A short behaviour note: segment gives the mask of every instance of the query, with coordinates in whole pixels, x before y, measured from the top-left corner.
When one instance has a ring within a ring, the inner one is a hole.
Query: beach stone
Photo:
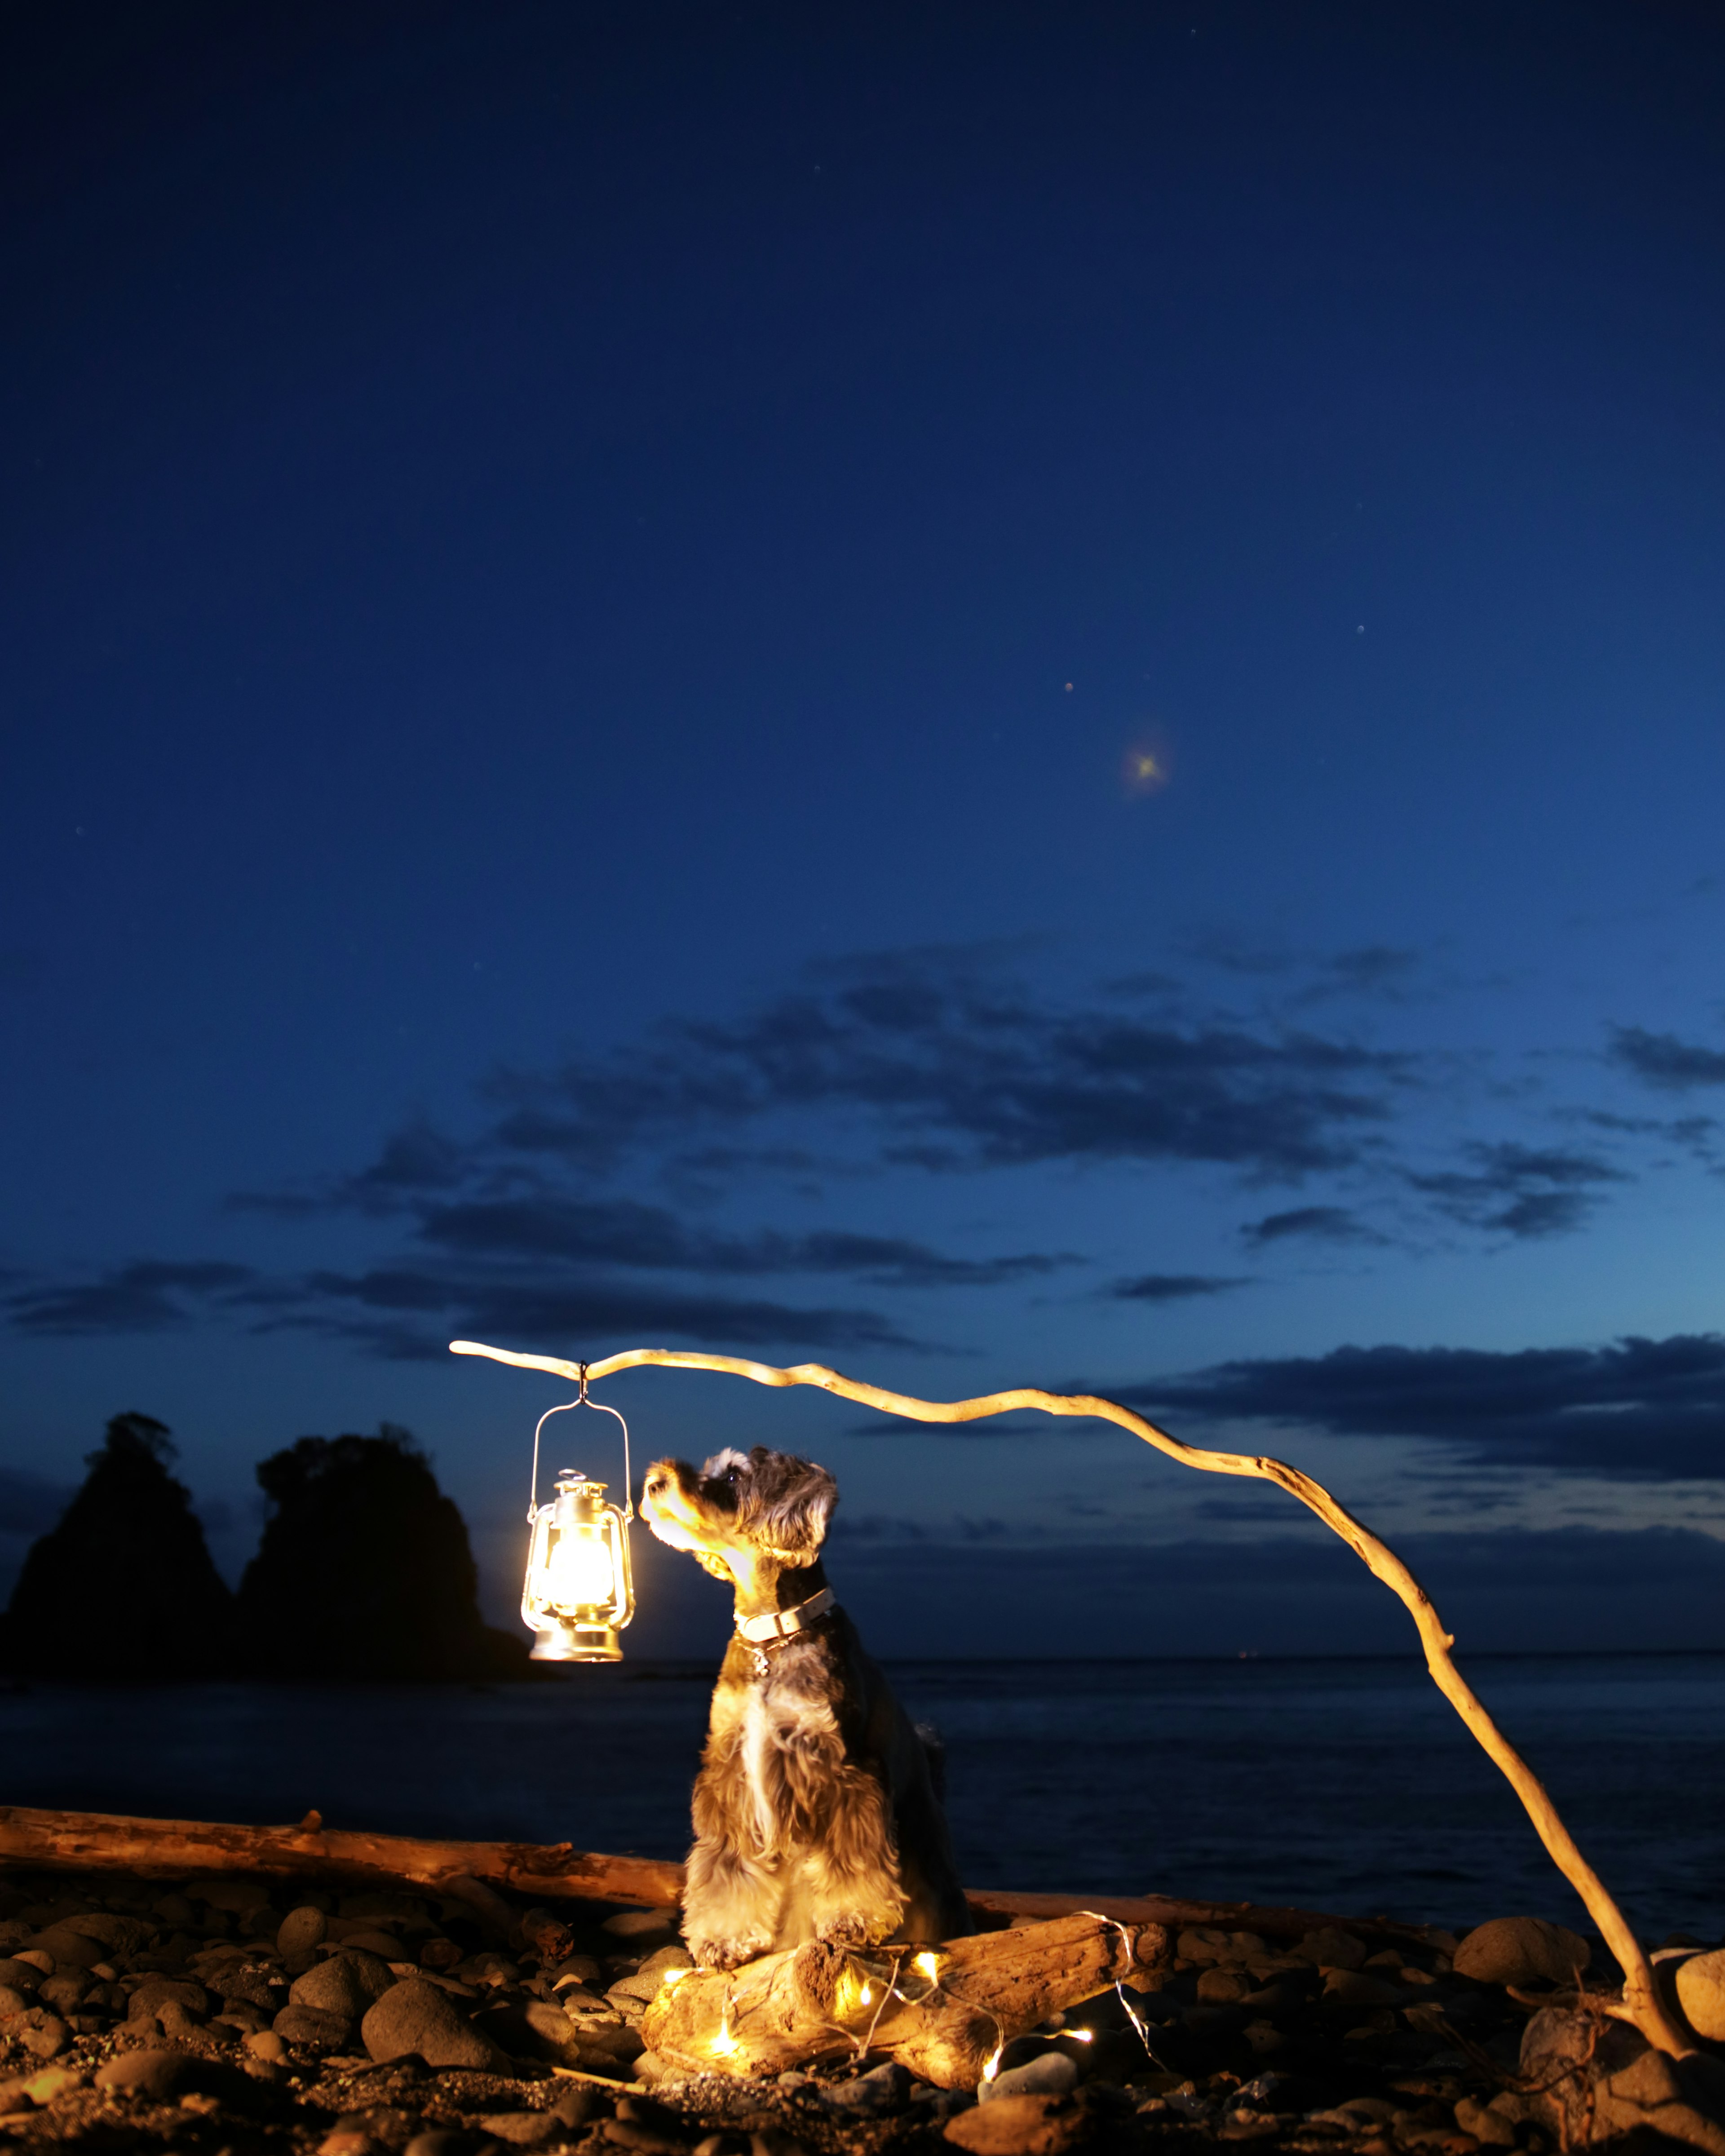
[[[1303,1958],[1317,1963],[1321,1967],[1352,1970],[1362,1969],[1367,1958],[1367,1947],[1356,1935],[1336,1927],[1323,1927],[1303,1935],[1297,1951]]]
[[[310,2005],[290,2004],[275,2015],[272,2031],[288,2043],[325,2052],[344,2051],[351,2046],[355,2035],[355,2017],[336,2011]]]
[[[129,1956],[139,1951],[153,1934],[153,1928],[137,1918],[104,1911],[96,1911],[63,1919],[66,1928],[100,1943],[109,1956]]]
[[[44,2007],[31,2006],[7,2016],[0,2025],[0,2034],[18,2041],[32,2056],[45,2060],[55,2057],[71,2041],[71,2030],[64,2020]]]
[[[944,2139],[974,2156],[1062,2156],[1079,2141],[1088,2122],[1081,2112],[1066,2098],[1050,2094],[1026,2094],[1010,2097],[962,2111],[947,2121],[942,2130]]]
[[[1465,2096],[1455,2102],[1454,2114],[1457,2126],[1464,2132],[1473,2135],[1484,2147],[1512,2148],[1517,2140],[1516,2123],[1476,2097]]]
[[[501,2071],[505,2065],[503,2056],[491,2040],[465,2020],[449,1996],[435,1985],[411,1977],[393,1984],[364,2015],[361,2033],[368,2056],[377,2061],[416,2052],[429,2067],[465,2066]]]
[[[890,2061],[853,2079],[824,2089],[822,2092],[828,2107],[850,2118],[878,2118],[895,2115],[908,2104],[911,2083],[909,2071],[898,2062]]]
[[[1543,1980],[1559,1984],[1574,1983],[1577,1972],[1587,1969],[1591,1951],[1584,1939],[1564,1928],[1531,1916],[1493,1919],[1470,1932],[1458,1946],[1452,1964],[1455,1974],[1477,1981],[1503,1985],[1521,1984]]]
[[[189,1979],[177,1978],[158,1973],[149,1974],[132,1991],[128,2004],[126,2018],[129,2022],[151,2019],[172,2002],[195,2020],[207,2017],[211,2009],[210,1995],[203,1985]]]
[[[51,1955],[57,1969],[89,1969],[105,1958],[106,1951],[102,1942],[72,1928],[72,1924],[61,1922],[38,1933],[30,1942],[32,1948]]]
[[[325,1911],[307,1903],[291,1910],[279,1926],[275,1942],[285,1959],[307,1953],[327,1936],[328,1921]]]
[[[1019,2097],[1065,2095],[1076,2087],[1078,2077],[1076,2064],[1070,2055],[1050,2050],[978,2085],[978,2102],[988,2104]]]
[[[19,1948],[27,1944],[33,1933],[33,1927],[17,1918],[0,1919],[0,1954],[11,1955]]]
[[[398,1981],[388,1964],[377,1955],[344,1948],[294,1979],[289,1992],[289,2005],[316,2008],[358,2019]]]
[[[280,1976],[263,1969],[233,1964],[212,1974],[208,1985],[218,1994],[225,2005],[236,2002],[272,2013],[287,2002]]]
[[[13,1956],[0,1958],[0,1984],[4,1984],[17,1991],[33,1994],[44,1979],[44,1973],[37,1963]]]
[[[80,1973],[54,1976],[44,1981],[38,1989],[38,2002],[64,2015],[75,2013],[91,1989],[90,1979]]]
[[[159,2101],[173,2094],[183,2085],[193,2070],[193,2061],[184,2053],[159,2049],[145,2049],[122,2053],[97,2069],[95,2077],[97,2087]]]
[[[1399,1985],[1365,1971],[1332,1967],[1326,1974],[1322,1997],[1326,2002],[1337,2002],[1352,2006],[1378,2006],[1402,2005],[1409,1995]]]
[[[481,2115],[475,2122],[481,2131],[506,2143],[523,2147],[534,2147],[562,2133],[562,2123],[552,2112],[527,2110]]]
[[[368,1925],[366,1928],[344,1933],[341,1943],[343,1948],[366,1952],[388,1962],[405,1958],[401,1942],[391,1934]]]
[[[10,1958],[37,1970],[39,1977],[50,1977],[55,1974],[55,1964],[52,1954],[27,1943],[19,1943]]]
[[[1199,1974],[1196,1995],[1199,2003],[1215,2005],[1237,2004],[1256,1989],[1256,1980],[1245,1969],[1220,1965],[1204,1969]]]
[[[468,2156],[473,2144],[468,2135],[456,2129],[434,2128],[415,2136],[407,2143],[403,2156]]]
[[[1725,1948],[1710,1953],[1695,1955],[1680,1963],[1676,1974],[1675,1986],[1679,2005],[1697,2035],[1709,2041],[1725,2042]],[[0,1975],[7,1965],[0,1964]]]
[[[267,2062],[277,2064],[285,2063],[288,2058],[288,2046],[282,2035],[272,2029],[252,2031],[244,2037],[244,2048],[252,2056]]]
[[[33,1986],[28,1991],[9,1984],[0,1984],[0,2019],[23,2014],[31,2008],[35,1994]]]

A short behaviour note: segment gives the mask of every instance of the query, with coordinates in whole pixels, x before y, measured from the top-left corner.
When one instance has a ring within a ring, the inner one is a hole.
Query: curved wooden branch
[[[1037,1389],[1016,1389],[955,1402],[934,1403],[848,1378],[819,1363],[780,1368],[741,1358],[652,1348],[627,1351],[586,1364],[455,1341],[450,1350],[590,1383],[643,1365],[734,1374],[773,1388],[811,1386],[877,1410],[922,1422],[953,1424],[1020,1410],[1110,1421],[1189,1468],[1276,1483],[1322,1520],[1399,1599],[1414,1620],[1429,1671],[1435,1684],[1513,1789],[1553,1861],[1580,1897],[1624,1973],[1624,2006],[1651,2044],[1675,2056],[1694,2051],[1663,2003],[1645,1953],[1608,1890],[1582,1854],[1542,1783],[1505,1737],[1451,1659],[1454,1638],[1445,1630],[1429,1597],[1404,1563],[1319,1484],[1297,1469],[1267,1455],[1248,1455],[1189,1445],[1118,1403],[1097,1396],[1056,1394]]]

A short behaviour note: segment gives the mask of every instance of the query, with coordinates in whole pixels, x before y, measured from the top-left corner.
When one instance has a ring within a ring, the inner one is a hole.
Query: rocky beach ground
[[[1239,2141],[1355,2156],[1554,2149],[1629,2135],[1725,2152],[1725,1955],[1700,1940],[1666,1941],[1661,1969],[1702,2037],[1699,2058],[1673,2066],[1604,2010],[1608,1975],[1577,1981],[1587,1944],[1558,1927],[1519,1917],[1384,1947],[1371,1927],[1327,1926],[1291,1943],[1241,1931],[1187,1930],[1162,1989],[1106,1994],[1009,2046],[978,2097],[920,2085],[898,2064],[854,2056],[767,2079],[683,2076],[644,2048],[638,2024],[666,1970],[687,1965],[671,1914],[571,1903],[538,1912],[478,1890],[478,1898],[218,1876],[177,1881],[63,1873],[6,1874],[0,1889],[0,2147],[182,2150],[203,2156],[501,2156],[511,2148],[620,2156],[831,2156],[838,2150],[1040,2156]]]

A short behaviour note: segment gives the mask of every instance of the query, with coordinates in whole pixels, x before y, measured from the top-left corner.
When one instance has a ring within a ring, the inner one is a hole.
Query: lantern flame
[[[996,2078],[1004,2051],[1004,2041],[999,2041],[983,2068],[982,2079],[984,2082],[991,2082]]]
[[[934,1952],[924,1950],[913,1957],[912,1966],[932,1984],[939,1981],[939,1958]]]

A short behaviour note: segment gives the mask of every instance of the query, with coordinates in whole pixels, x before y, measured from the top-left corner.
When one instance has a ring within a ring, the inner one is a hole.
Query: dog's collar
[[[831,1609],[834,1604],[834,1590],[829,1586],[794,1608],[746,1619],[739,1617],[735,1621],[737,1634],[743,1640],[753,1645],[783,1640],[809,1627]]]

